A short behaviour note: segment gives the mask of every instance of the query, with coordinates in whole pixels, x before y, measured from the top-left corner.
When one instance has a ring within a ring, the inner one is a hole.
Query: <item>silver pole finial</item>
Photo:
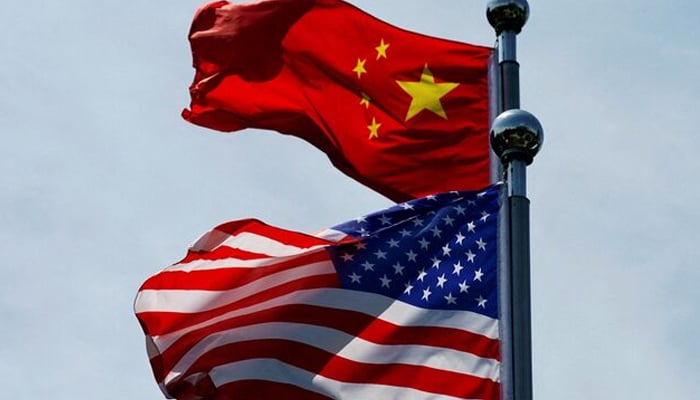
[[[499,35],[503,30],[510,30],[519,33],[529,17],[529,6],[527,0],[489,0],[487,7],[487,18],[489,22]]]

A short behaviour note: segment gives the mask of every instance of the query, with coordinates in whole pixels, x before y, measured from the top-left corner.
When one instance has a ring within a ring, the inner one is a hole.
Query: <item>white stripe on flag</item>
[[[452,328],[475,333],[491,339],[498,339],[498,320],[468,311],[426,310],[398,301],[394,301],[384,296],[371,293],[351,291],[343,289],[330,288],[301,290],[244,308],[226,313],[201,323],[168,334],[152,337],[162,353],[181,337],[189,332],[209,326],[225,320],[254,313],[275,307],[293,304],[302,304],[360,312],[399,326],[414,327],[433,327]]]
[[[315,247],[304,250],[297,255],[290,256],[270,258],[254,259],[224,258],[212,260],[201,259],[188,262],[175,264],[163,270],[169,272],[181,271],[185,272],[198,271],[206,271],[222,269],[241,268],[253,269],[253,268],[270,266],[283,263],[297,258],[301,255],[307,252],[310,254],[319,250]]]
[[[274,382],[291,384],[307,390],[325,395],[336,400],[360,400],[364,399],[371,400],[375,399],[388,400],[394,399],[409,400],[464,400],[455,397],[426,392],[405,387],[369,384],[357,384],[342,382],[326,378],[286,364],[274,359],[255,359],[221,365],[213,368],[209,374],[214,384],[218,387],[232,382],[246,380],[266,380]]]
[[[154,312],[199,313],[220,307],[259,293],[261,289],[267,289],[310,276],[336,273],[331,261],[325,261],[305,265],[269,275],[240,287],[224,291],[202,290],[179,290],[149,289],[140,291],[137,295],[135,306],[135,313]]]
[[[465,374],[498,381],[500,363],[496,360],[479,357],[469,353],[424,345],[388,345],[376,344],[334,329],[306,324],[270,322],[222,331],[209,335],[192,347],[179,361],[165,379],[166,384],[186,370],[204,354],[221,346],[253,340],[279,339],[301,343],[321,349],[327,352],[358,363],[379,364],[401,364],[414,365]]]
[[[214,230],[206,234],[191,246],[191,251],[210,251],[223,246],[255,253],[267,255],[273,257],[281,257],[299,254],[303,252],[327,246],[327,244],[313,246],[306,248],[302,248],[286,244],[266,236],[248,232],[243,232],[233,235],[216,230]]]

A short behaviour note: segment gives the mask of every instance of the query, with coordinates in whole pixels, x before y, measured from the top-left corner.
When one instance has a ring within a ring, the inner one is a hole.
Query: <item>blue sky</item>
[[[187,33],[199,1],[128,3],[112,1],[39,1],[6,3],[0,18],[5,34],[0,37],[0,127],[3,131],[0,160],[0,248],[4,257],[0,267],[0,369],[4,397],[18,399],[162,399],[148,366],[141,331],[131,310],[134,296],[143,279],[180,258],[189,244],[210,227],[227,220],[253,216],[286,228],[312,231],[388,205],[388,201],[335,171],[322,153],[299,140],[269,132],[247,131],[227,136],[187,124],[178,114],[190,102],[187,88],[193,77]],[[688,1],[532,1],[531,18],[518,39],[523,108],[535,114],[545,127],[546,143],[528,172],[532,227],[533,339],[535,395],[539,399],[638,399],[693,398],[700,365],[700,275],[697,227],[700,222],[697,146],[697,95],[700,91],[699,4]],[[352,0],[354,4],[391,23],[423,33],[485,45],[494,44],[494,33],[484,17],[486,1]]]

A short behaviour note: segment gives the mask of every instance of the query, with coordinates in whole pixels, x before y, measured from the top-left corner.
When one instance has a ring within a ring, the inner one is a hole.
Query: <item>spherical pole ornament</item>
[[[489,0],[487,7],[487,18],[489,22],[499,35],[503,30],[511,30],[518,34],[527,21],[529,14],[529,6],[527,0]]]
[[[543,128],[537,119],[530,113],[526,111],[518,109],[512,109],[504,112],[497,116],[493,122],[490,134],[491,145],[494,151],[499,157],[504,164],[514,160],[519,160],[523,161],[528,165],[532,163],[534,157],[538,152],[543,144],[544,138]]]

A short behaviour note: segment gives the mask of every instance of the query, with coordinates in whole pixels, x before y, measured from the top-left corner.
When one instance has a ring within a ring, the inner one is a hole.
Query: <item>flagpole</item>
[[[532,114],[520,109],[519,70],[516,54],[516,37],[529,17],[529,6],[526,0],[490,0],[487,7],[487,17],[497,34],[498,76],[499,88],[498,115],[491,123],[491,146],[503,165],[504,179],[507,184],[507,199],[504,203],[500,230],[499,277],[499,310],[501,346],[501,399],[506,400],[533,400],[532,381],[531,320],[529,218],[529,201],[526,195],[526,169],[543,144],[543,129],[539,122]]]

